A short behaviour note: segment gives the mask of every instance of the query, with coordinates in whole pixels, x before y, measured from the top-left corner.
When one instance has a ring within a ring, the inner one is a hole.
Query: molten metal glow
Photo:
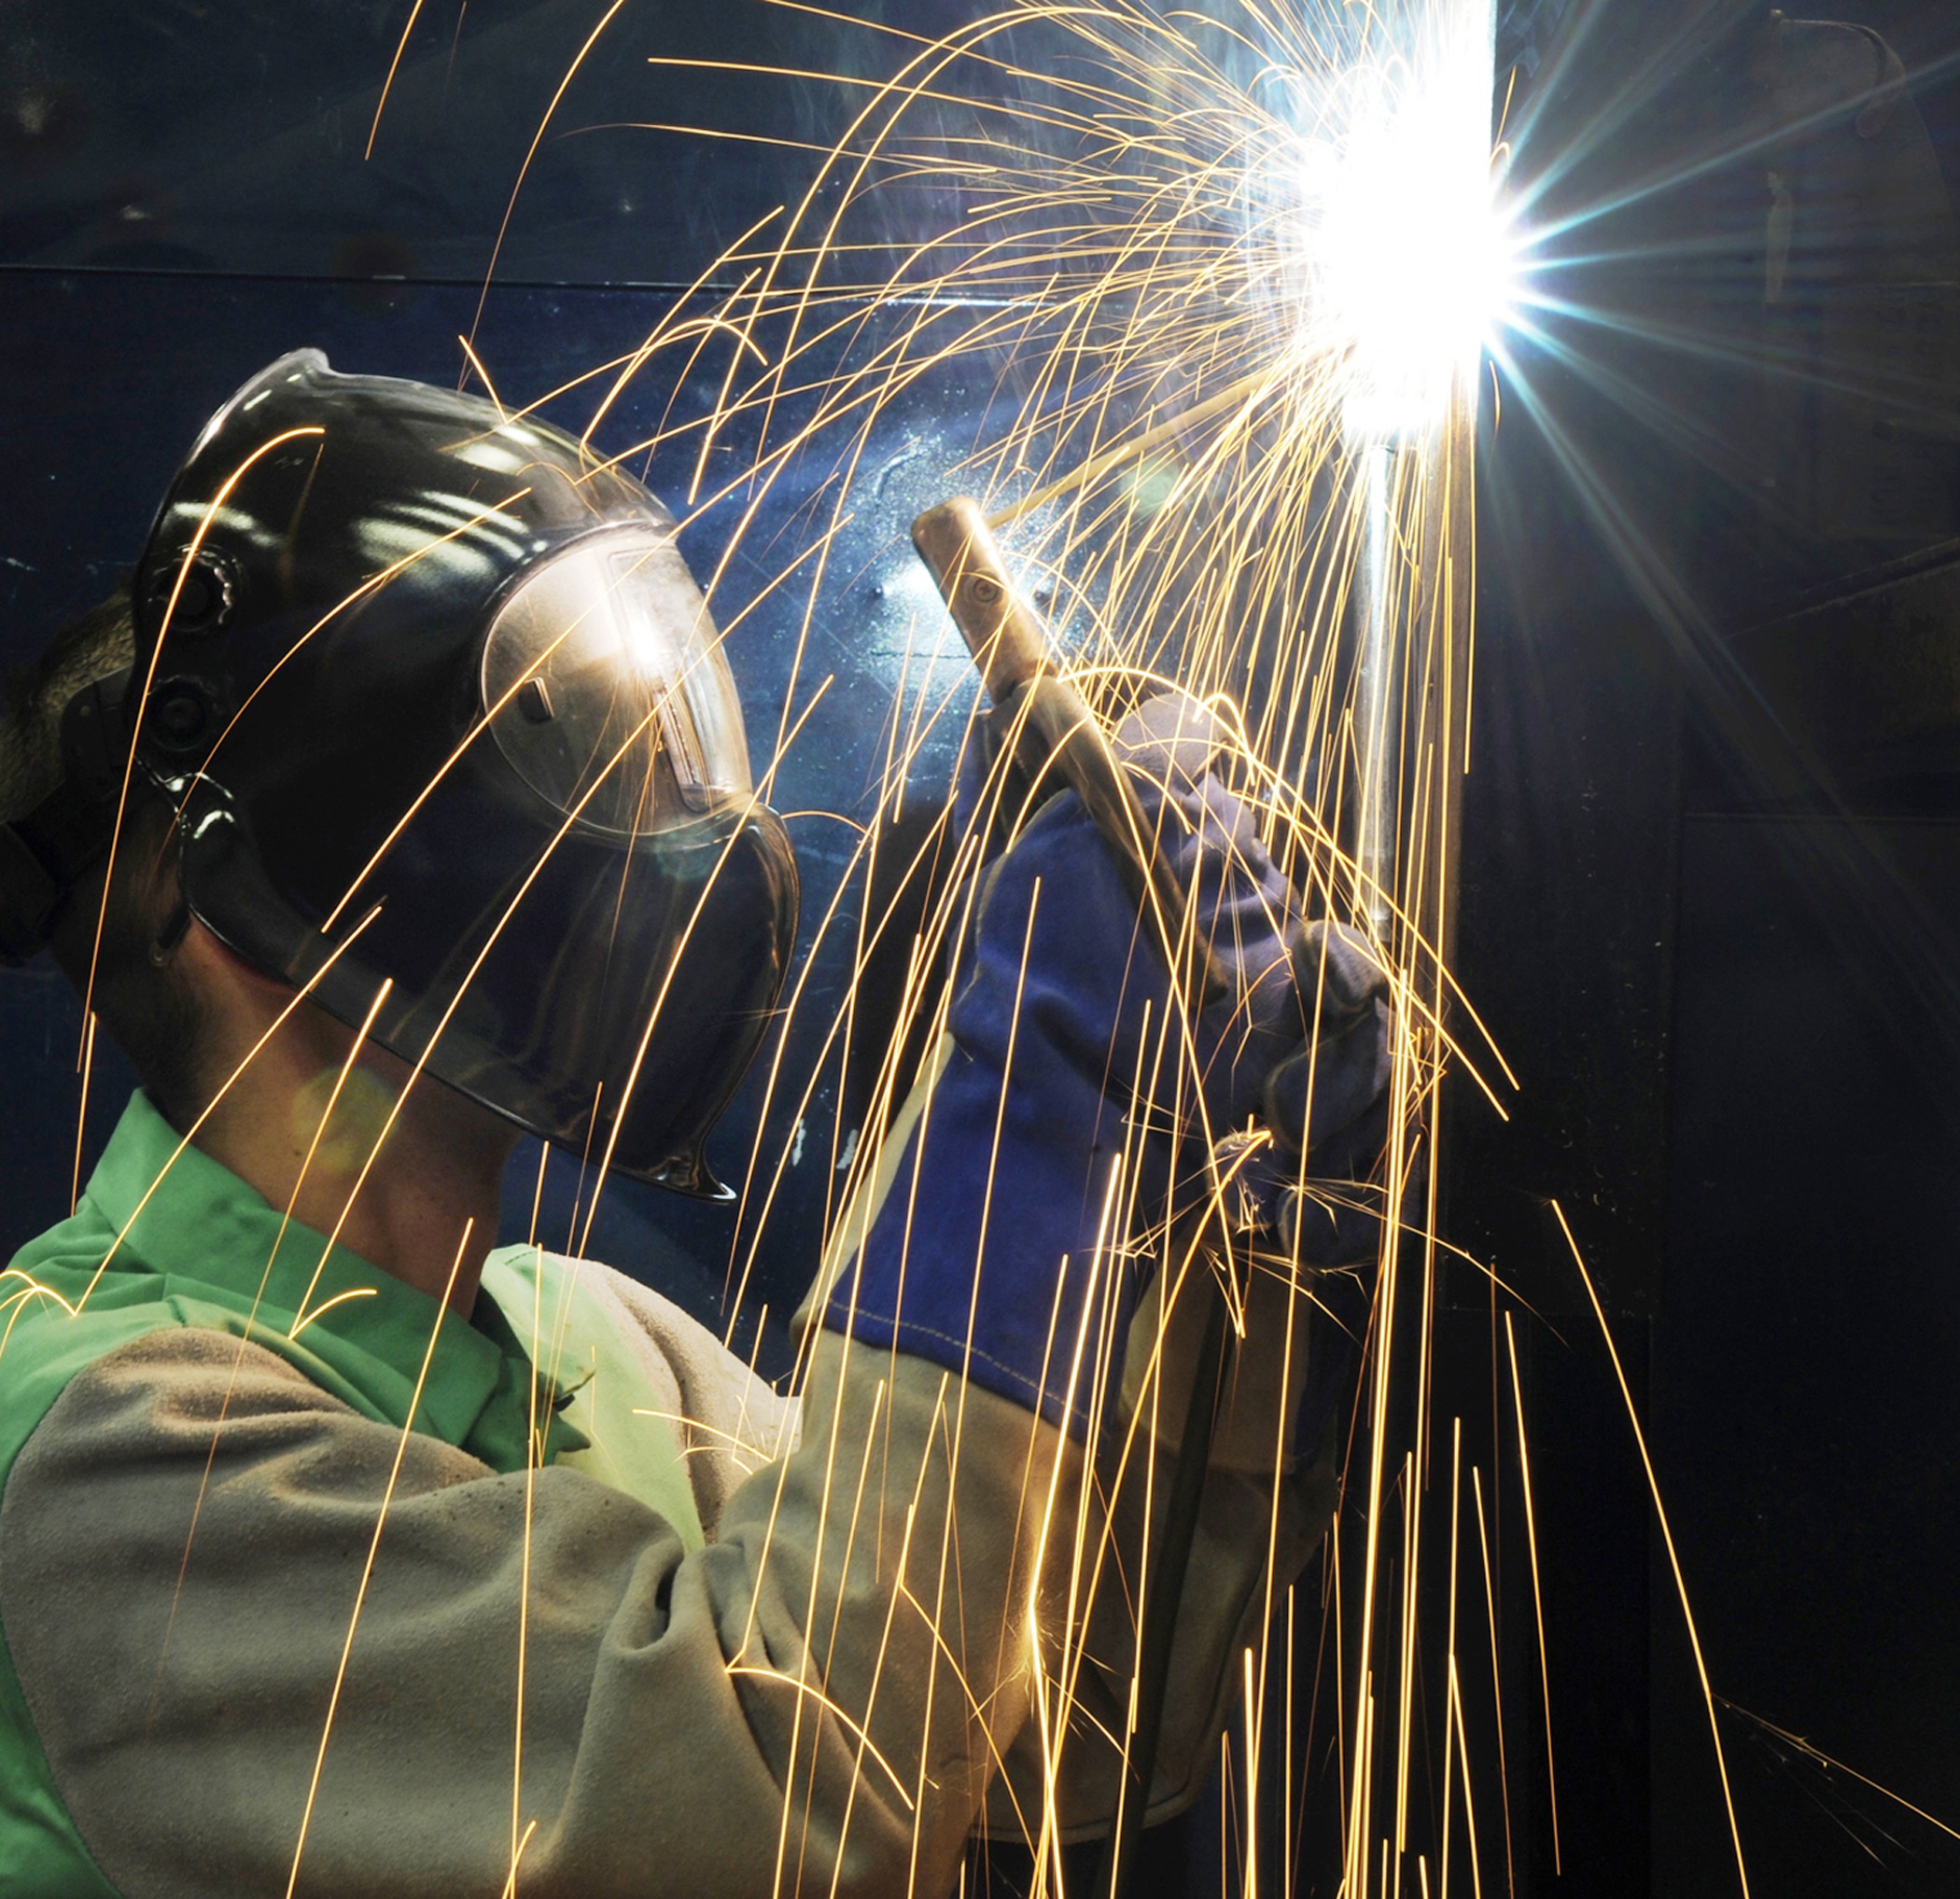
[[[1324,83],[1323,101],[1303,132],[1303,150],[1278,188],[1295,201],[1284,218],[1288,287],[1300,341],[1309,356],[1340,362],[1342,427],[1351,440],[1424,434],[1446,419],[1455,392],[1467,386],[1511,300],[1518,244],[1498,198],[1491,160],[1491,14],[1482,0],[1457,7],[1421,9],[1401,36],[1393,14],[1375,16],[1360,58]]]

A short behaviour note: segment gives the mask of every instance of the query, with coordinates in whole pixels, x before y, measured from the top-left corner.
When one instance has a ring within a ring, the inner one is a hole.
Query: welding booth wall
[[[1778,94],[1757,7],[1609,3],[1503,8],[1519,178],[1547,177],[1546,214],[1617,204],[1576,229],[1560,294],[1596,312],[1520,342],[1482,421],[1476,762],[1465,793],[1458,971],[1523,1084],[1506,1126],[1464,1094],[1444,1132],[1448,1232],[1514,1287],[1544,1593],[1553,1760],[1547,1760],[1501,1321],[1477,1274],[1455,1272],[1440,1311],[1437,1403],[1494,1479],[1516,1890],[1673,1898],[1733,1889],[1728,1823],[1675,1596],[1617,1386],[1548,1201],[1564,1208],[1594,1275],[1649,1438],[1715,1688],[1755,1891],[1843,1895],[1952,1892],[1960,1881],[1954,1841],[1773,1733],[1780,1728],[1960,1824],[1960,1622],[1943,1598],[1960,1555],[1960,433],[1953,405],[1955,298],[1924,173],[1880,175],[1847,115],[1766,133]],[[273,355],[315,343],[344,368],[455,382],[459,332],[523,400],[634,346],[697,269],[803,181],[796,155],[624,126],[687,121],[828,138],[838,106],[822,85],[647,65],[732,50],[723,7],[629,5],[568,87],[478,307],[511,186],[552,91],[605,9],[544,0],[430,7],[409,39],[371,161],[362,150],[407,8],[305,0],[241,22],[161,1],[26,0],[0,20],[0,657],[15,664],[132,562],[162,484],[213,404]],[[917,635],[933,603],[903,533],[981,429],[992,389],[952,377],[885,415],[809,622],[776,556],[821,518],[822,467],[781,484],[716,594],[750,709],[812,708],[772,790],[803,860],[806,948],[879,776],[894,699],[952,709],[917,767],[921,794],[943,789],[971,680],[957,645]],[[0,977],[0,1239],[9,1248],[65,1211],[76,1159],[77,1006],[46,963]],[[780,1312],[802,1286],[834,1174],[842,1078],[815,1043],[848,984],[846,929],[816,961],[789,1068],[814,1080],[763,1147],[788,1164],[748,1305]],[[713,1318],[747,1236],[726,1215],[619,1182],[602,1201],[591,1248]],[[1877,0],[1854,14],[1927,76],[1905,90],[1942,192],[1960,190],[1959,33],[1941,0]],[[825,70],[883,70],[868,36],[753,6],[738,56]],[[636,384],[609,422],[616,441],[714,402],[721,365],[703,362],[681,386]],[[1157,1891],[1201,1892],[1212,1843],[1154,1855]],[[752,1080],[716,1148],[725,1167],[747,1151],[762,1099]],[[84,1166],[128,1078],[100,1054]],[[931,35],[962,17],[943,0],[908,0],[887,22]],[[545,1233],[569,1228],[575,1169],[547,1176]],[[1333,1891],[1326,1836],[1305,1842],[1301,1891]],[[730,544],[726,510],[692,530],[697,569]],[[753,441],[738,428],[716,445],[714,470],[735,470]]]
[[[1728,1815],[1674,1580],[1593,1312],[1547,1201],[1556,1198],[1586,1256],[1640,1407],[1713,1686],[1752,1891],[1828,1895],[1951,1892],[1960,1873],[1953,1837],[1801,1749],[1792,1735],[1953,1824],[1960,1815],[1960,1746],[1948,1712],[1960,1641],[1946,1585],[1960,1554],[1960,288],[1952,206],[1960,197],[1959,21],[1941,5],[1841,7],[1835,24],[1693,4],[1591,8],[1568,22],[1521,110],[1519,161],[1548,221],[1610,204],[1559,242],[1586,261],[1558,280],[1573,310],[1521,346],[1481,463],[1476,764],[1466,784],[1459,969],[1525,1082],[1507,1128],[1463,1092],[1451,1146],[1452,1237],[1492,1263],[1538,1316],[1519,1328],[1533,1457],[1555,1760],[1529,1699],[1510,1751],[1558,1800],[1539,1794],[1529,1846],[1532,1890],[1665,1895],[1740,1891]],[[1485,1294],[1459,1291],[1456,1403],[1495,1440]],[[1511,1567],[1518,1683],[1536,1695],[1529,1571]]]

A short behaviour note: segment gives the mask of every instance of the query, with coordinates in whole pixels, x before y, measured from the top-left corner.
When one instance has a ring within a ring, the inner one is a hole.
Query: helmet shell
[[[551,426],[414,382],[336,374],[317,351],[274,362],[215,414],[169,488],[135,577],[139,760],[178,799],[182,885],[191,913],[254,968],[300,987],[349,1026],[379,1004],[371,1033],[383,1046],[525,1128],[625,1173],[693,1194],[721,1194],[702,1156],[703,1141],[751,1059],[777,1000],[794,938],[799,887],[783,825],[753,794],[732,678],[707,608],[674,546],[674,520],[647,489]]]

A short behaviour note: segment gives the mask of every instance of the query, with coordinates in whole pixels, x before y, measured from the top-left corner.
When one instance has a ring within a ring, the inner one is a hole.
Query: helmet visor
[[[506,761],[525,783],[584,831],[622,839],[658,832],[748,800],[751,782],[738,700],[714,621],[670,536],[633,525],[589,536],[527,572],[498,610],[484,643],[481,682],[484,718]]]

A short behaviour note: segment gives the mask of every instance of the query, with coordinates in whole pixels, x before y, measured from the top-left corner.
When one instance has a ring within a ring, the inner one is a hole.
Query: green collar
[[[501,1469],[523,1468],[531,1415],[533,1367],[495,1301],[482,1296],[470,1323],[442,1310],[439,1302],[274,1208],[239,1177],[180,1138],[139,1090],[119,1121],[75,1216],[31,1246],[17,1264],[104,1266],[90,1298],[121,1304],[139,1292],[133,1278],[164,1281],[156,1291],[172,1303],[217,1307],[244,1320],[240,1332],[311,1372],[315,1361],[337,1375],[331,1384],[352,1386],[364,1410],[400,1428],[413,1407],[415,1428],[470,1451]],[[564,1395],[537,1373],[536,1414],[541,1427],[551,1420],[552,1453],[566,1451],[580,1434],[553,1416]]]

